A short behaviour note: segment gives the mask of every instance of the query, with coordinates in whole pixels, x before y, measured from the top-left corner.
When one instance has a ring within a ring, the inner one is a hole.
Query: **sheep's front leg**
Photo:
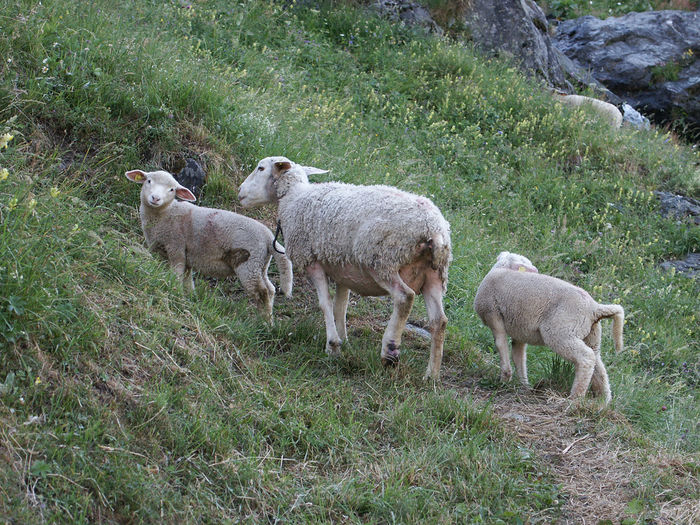
[[[187,267],[184,254],[169,254],[169,261],[173,271],[182,283],[183,289],[186,293],[190,293],[194,291],[194,286],[191,268]]]
[[[377,283],[390,293],[394,306],[391,317],[383,336],[382,341],[381,358],[384,365],[394,365],[398,362],[400,354],[399,348],[403,331],[414,301],[415,293],[401,278],[397,272],[388,283],[380,280],[376,278]]]
[[[346,322],[346,315],[350,289],[337,283],[334,301],[334,309],[333,307],[335,325],[341,342],[347,339]]]
[[[325,272],[319,263],[313,263],[306,268],[306,272],[316,289],[320,307],[324,315],[327,339],[326,344],[326,354],[333,356],[340,356],[341,341],[337,332],[334,320],[334,311],[328,285],[328,279]]]
[[[432,337],[431,344],[431,353],[427,369],[423,379],[431,378],[438,381],[440,375],[440,371],[443,353],[443,349],[447,320],[443,308],[443,285],[437,273],[428,276],[422,289]]]

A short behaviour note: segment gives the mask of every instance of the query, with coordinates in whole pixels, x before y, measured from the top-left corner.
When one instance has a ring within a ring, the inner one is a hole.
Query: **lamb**
[[[599,114],[608,121],[612,128],[617,129],[621,127],[623,119],[622,113],[620,111],[615,105],[590,97],[578,95],[561,95],[559,99],[560,101],[570,107],[575,108],[579,107],[585,104],[593,108]]]
[[[326,325],[326,353],[335,356],[339,355],[342,341],[347,338],[346,323],[347,306],[350,289],[364,296],[389,295],[393,302],[393,312],[383,336],[380,356],[385,365],[393,365],[399,360],[401,337],[416,294],[423,293],[429,319],[431,335],[431,352],[425,378],[439,379],[447,319],[444,313],[442,301],[446,288],[451,252],[450,227],[438,209],[429,199],[386,186],[362,186],[340,183],[310,183],[307,175],[323,173],[328,171],[299,165],[284,157],[269,157],[260,161],[254,170],[239,187],[239,200],[245,208],[271,203],[277,205],[279,222],[285,237],[288,253],[295,266],[304,270],[315,286]],[[329,278],[336,283],[335,300],[331,301],[328,283]]]
[[[128,179],[142,185],[140,197],[140,218],[147,245],[150,251],[166,258],[174,272],[181,278],[184,290],[191,293],[194,289],[192,274],[193,269],[209,277],[225,278],[235,274],[239,279],[246,293],[252,298],[261,314],[268,322],[272,322],[272,311],[275,289],[266,274],[273,255],[280,274],[281,288],[287,297],[291,295],[293,280],[292,266],[283,249],[274,247],[273,235],[269,229],[255,220],[229,211],[196,206],[192,204],[196,199],[190,190],[179,184],[171,174],[165,171],[146,172],[139,170],[125,172]],[[189,202],[176,201],[175,196]]]
[[[570,394],[571,399],[584,396],[590,384],[594,392],[602,396],[607,404],[611,398],[610,386],[606,370],[600,356],[601,331],[600,319],[613,317],[613,336],[616,352],[623,349],[623,337],[624,309],[619,305],[606,305],[597,303],[586,291],[562,280],[538,273],[536,268],[529,259],[517,254],[502,251],[494,265],[479,286],[474,302],[474,308],[481,319],[492,331],[500,357],[501,381],[509,381],[512,375],[508,352],[507,335],[512,337],[512,355],[518,376],[522,384],[527,387],[526,344],[549,346],[556,353],[575,364],[575,377]]]

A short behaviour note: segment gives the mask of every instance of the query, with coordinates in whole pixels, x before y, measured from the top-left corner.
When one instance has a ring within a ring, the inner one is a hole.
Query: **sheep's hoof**
[[[504,382],[508,382],[511,380],[512,376],[512,371],[508,370],[506,371],[502,371],[500,377],[501,381]]]
[[[399,361],[400,351],[396,345],[392,342],[387,344],[386,351],[382,354],[381,358],[382,362],[385,367],[392,367],[397,365]]]
[[[328,341],[326,345],[326,352],[328,356],[335,357],[339,357],[341,354],[341,341]]]

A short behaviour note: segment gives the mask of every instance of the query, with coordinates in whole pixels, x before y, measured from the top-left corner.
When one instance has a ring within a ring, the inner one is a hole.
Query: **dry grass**
[[[595,524],[603,520],[612,520],[613,524],[630,518],[632,501],[639,500],[645,480],[671,476],[673,488],[647,487],[659,510],[653,522],[659,524],[697,523],[700,516],[700,502],[687,498],[687,494],[699,490],[700,484],[691,467],[685,465],[682,457],[662,453],[649,460],[644,449],[634,444],[634,431],[621,414],[610,408],[602,408],[593,398],[575,403],[551,390],[488,390],[479,386],[474,378],[465,379],[454,370],[444,369],[444,382],[455,389],[469,392],[473,399],[488,402],[505,427],[525,446],[532,449],[550,469],[566,497],[560,523]]]

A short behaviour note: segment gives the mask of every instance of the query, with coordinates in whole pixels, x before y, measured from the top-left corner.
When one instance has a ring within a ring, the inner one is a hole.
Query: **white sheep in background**
[[[261,314],[271,323],[275,288],[266,275],[270,260],[273,255],[280,274],[281,290],[289,297],[292,291],[293,277],[292,264],[280,247],[281,254],[273,249],[273,235],[267,227],[253,219],[229,211],[196,206],[188,202],[177,201],[174,197],[193,202],[195,198],[191,191],[178,183],[171,174],[165,171],[146,172],[139,170],[125,172],[128,179],[142,185],[140,197],[140,219],[149,250],[166,258],[174,271],[182,280],[183,287],[188,293],[194,290],[192,270],[211,277],[224,278],[237,275],[245,291],[254,301]]]
[[[593,108],[599,114],[608,121],[612,128],[617,129],[621,127],[623,119],[622,113],[615,105],[590,97],[578,95],[559,95],[558,100],[570,107],[577,108],[583,105],[587,105]]]
[[[623,347],[622,335],[625,310],[620,306],[598,304],[585,290],[557,278],[539,274],[533,264],[526,257],[502,251],[494,265],[479,286],[474,302],[474,307],[481,320],[492,330],[496,346],[500,356],[501,380],[508,381],[512,375],[508,350],[507,336],[512,337],[512,355],[518,376],[523,385],[528,385],[526,358],[526,344],[549,346],[556,353],[575,364],[575,377],[570,394],[571,399],[584,396],[589,386],[608,403],[611,398],[608,376],[600,355],[601,331],[599,320],[613,316],[613,337],[616,350],[620,351]]]
[[[390,295],[394,304],[393,312],[382,339],[381,359],[385,365],[398,361],[401,338],[416,293],[423,293],[432,336],[431,353],[425,377],[439,378],[447,319],[444,313],[442,299],[446,288],[451,252],[449,225],[438,209],[429,199],[386,186],[362,186],[340,183],[309,183],[307,175],[328,171],[298,165],[284,157],[269,157],[260,161],[240,187],[239,196],[242,206],[249,207],[270,203],[278,205],[278,216],[289,255],[296,267],[304,270],[316,288],[326,327],[326,353],[338,356],[342,340],[346,339],[346,311],[350,289],[364,296]],[[328,283],[330,277],[336,284],[335,301],[331,301]]]

